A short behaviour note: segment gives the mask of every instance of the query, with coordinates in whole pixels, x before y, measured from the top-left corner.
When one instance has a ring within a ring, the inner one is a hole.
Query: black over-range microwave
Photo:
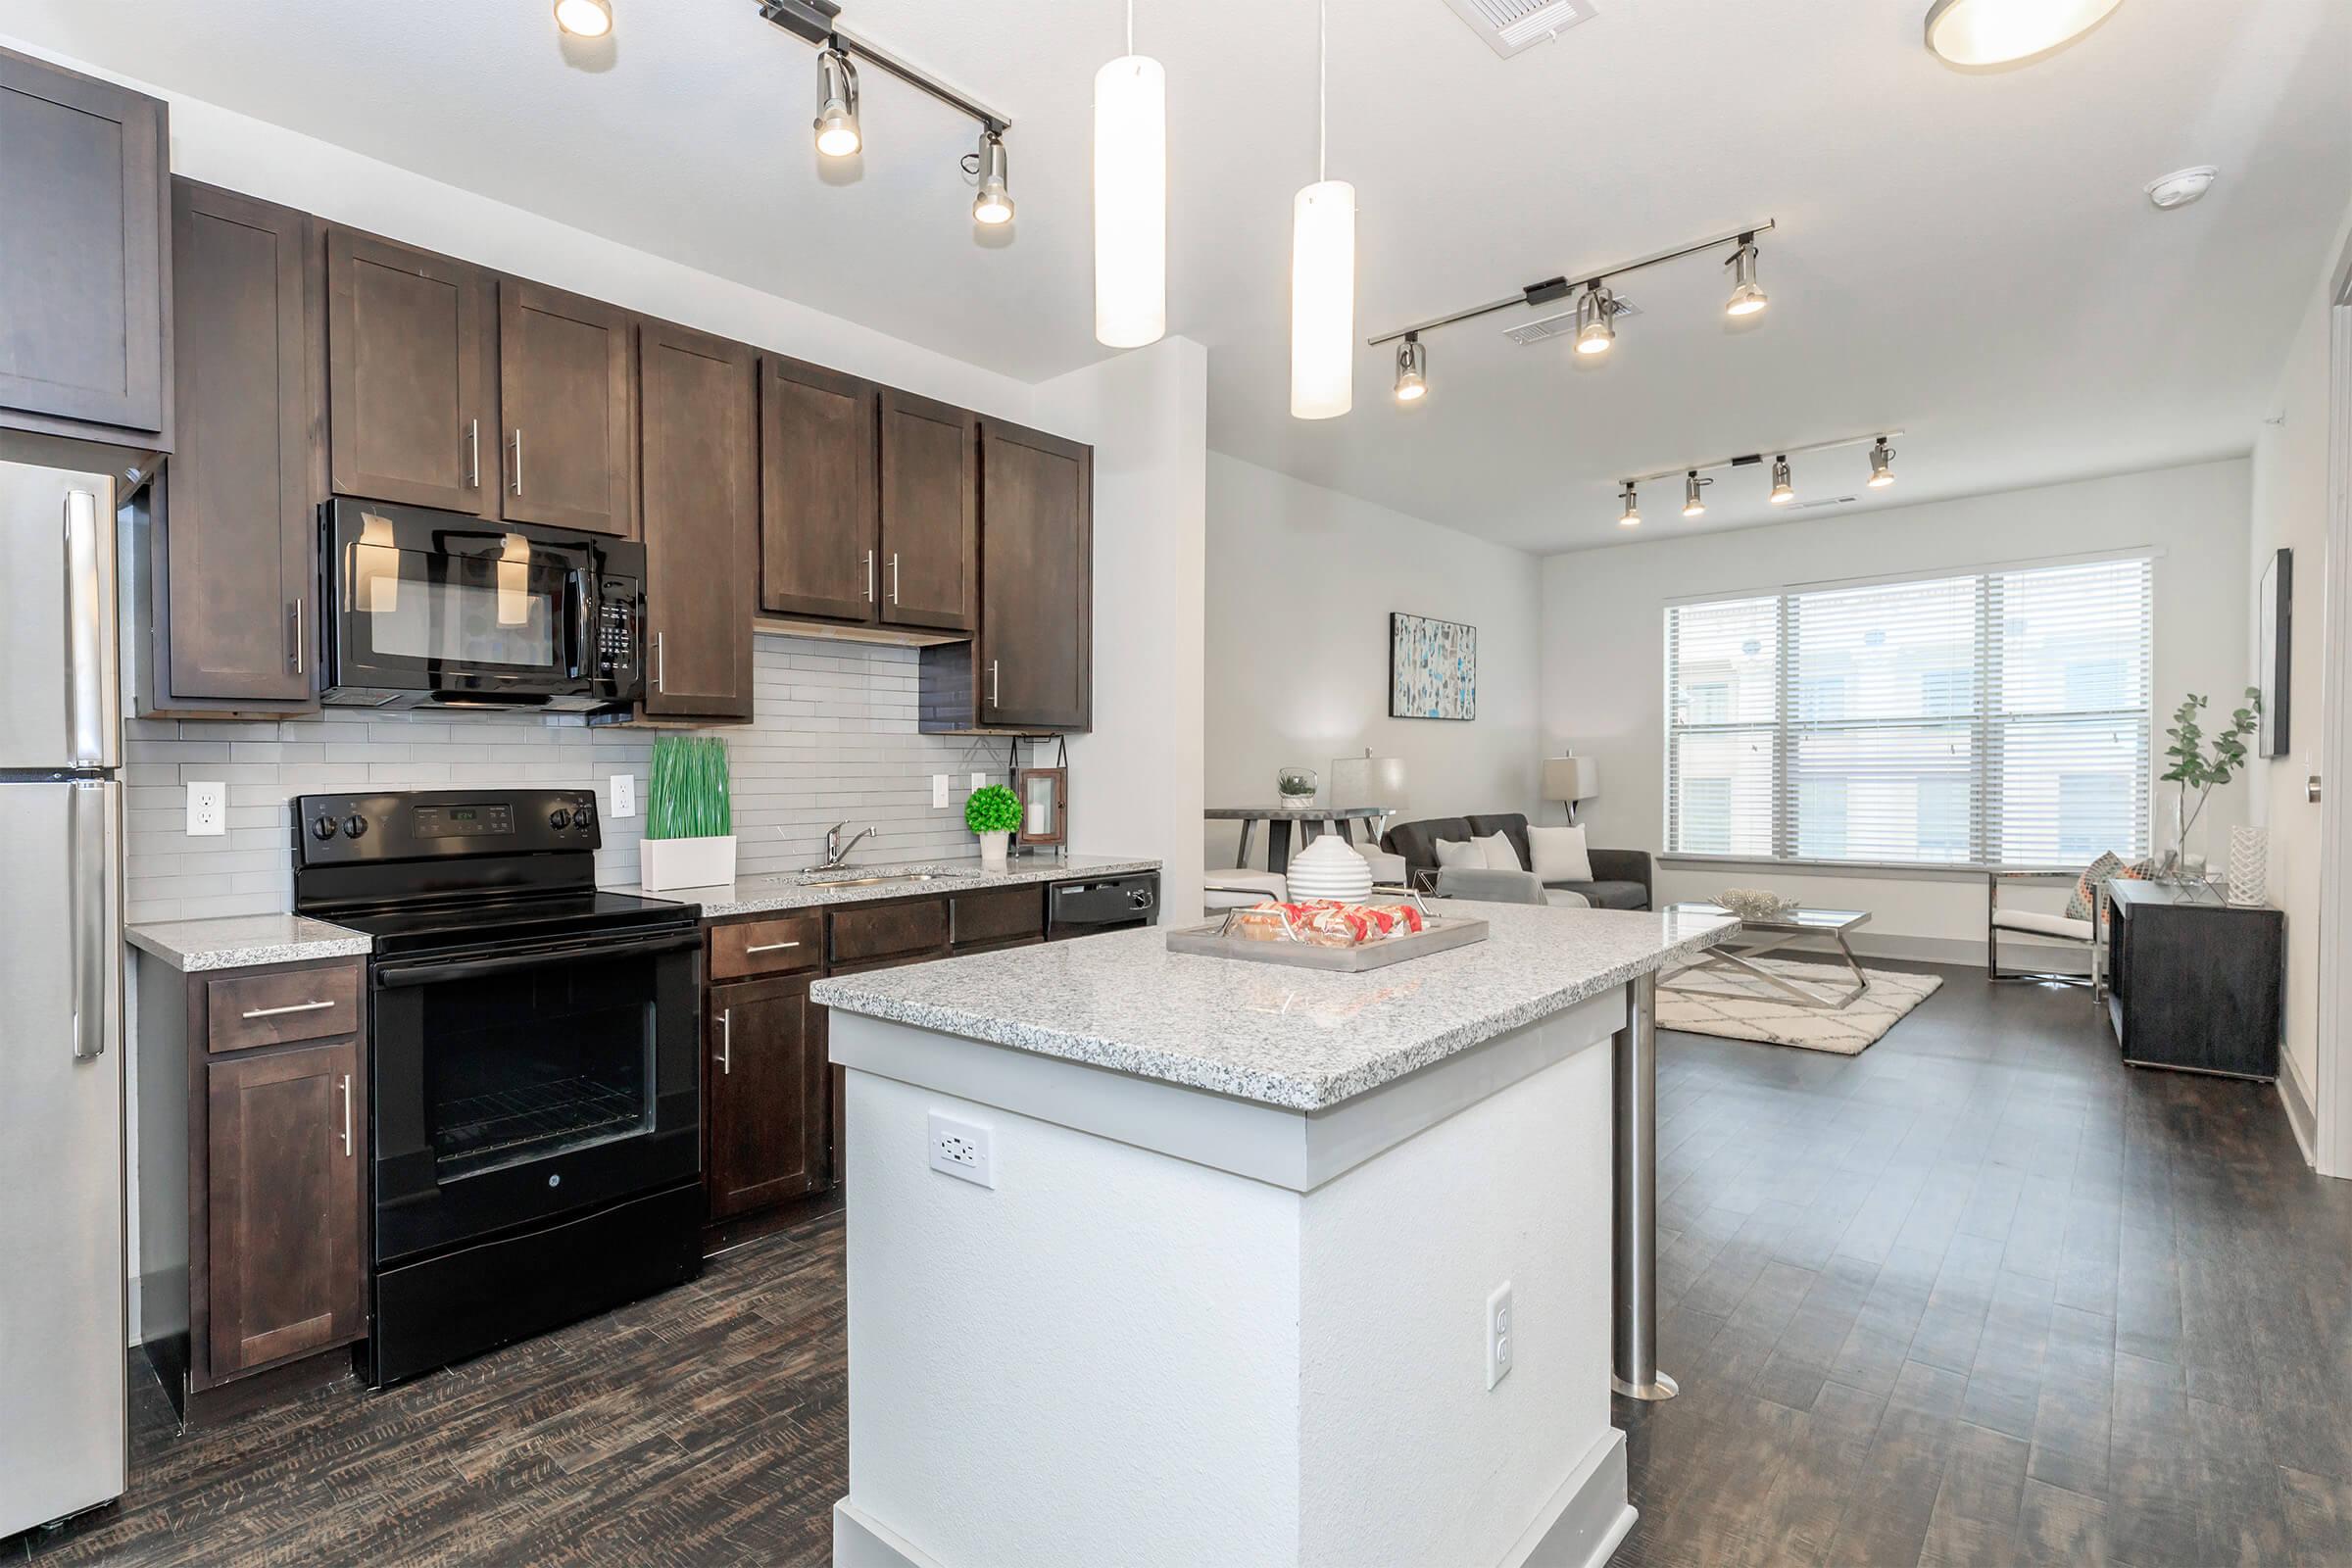
[[[321,700],[328,704],[384,708],[506,706],[582,712],[626,708],[643,694],[643,546],[610,536],[339,497],[320,508]]]

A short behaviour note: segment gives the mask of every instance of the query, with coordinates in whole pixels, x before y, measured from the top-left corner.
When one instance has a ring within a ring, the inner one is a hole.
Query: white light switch
[[[618,819],[634,816],[636,812],[635,789],[634,778],[630,773],[611,776],[612,814]]]
[[[950,805],[950,774],[935,774],[932,780],[932,806],[936,808],[944,808]]]
[[[221,836],[225,834],[225,784],[219,782],[191,782],[186,785],[185,830],[188,836]]]

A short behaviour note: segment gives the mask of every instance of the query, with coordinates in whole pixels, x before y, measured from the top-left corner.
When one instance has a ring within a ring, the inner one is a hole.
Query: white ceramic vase
[[[2228,902],[2232,906],[2255,906],[2266,901],[2268,849],[2266,828],[2239,825],[2231,830],[2228,876]]]
[[[1011,835],[1009,831],[984,831],[979,834],[981,845],[981,858],[984,871],[993,874],[1003,874],[1008,869],[1007,854]]]
[[[1289,860],[1285,875],[1288,896],[1292,902],[1330,900],[1346,903],[1362,902],[1370,897],[1374,877],[1368,860],[1336,834],[1324,834]]]

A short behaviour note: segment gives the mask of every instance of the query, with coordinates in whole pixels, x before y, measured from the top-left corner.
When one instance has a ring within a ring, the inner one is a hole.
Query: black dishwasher
[[[1157,924],[1160,880],[1156,873],[1139,873],[1053,884],[1050,891],[1046,936],[1050,942]]]

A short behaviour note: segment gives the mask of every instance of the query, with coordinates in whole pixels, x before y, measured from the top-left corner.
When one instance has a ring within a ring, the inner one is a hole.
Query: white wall
[[[2156,741],[2161,762],[2163,718],[2187,691],[2232,698],[2246,685],[2249,464],[2232,460],[1859,514],[1677,538],[1668,522],[1643,542],[1549,558],[1544,563],[1543,738],[1546,752],[1568,745],[1600,760],[1604,792],[1582,810],[1597,844],[1659,851],[1663,847],[1663,610],[1668,599],[1900,572],[1932,572],[2143,546],[2154,549]],[[1868,934],[1881,952],[1981,962],[1986,895],[1982,875],[1819,872],[1779,865],[1756,869],[1660,865],[1659,899],[1699,898],[1730,883],[1767,885],[1811,904],[1873,910]],[[2242,781],[2216,793],[2204,831],[2207,848],[2226,853],[2229,825],[2245,819]],[[2054,891],[2023,902],[2055,910],[2065,894]]]
[[[1222,806],[1271,803],[1277,768],[1294,763],[1317,769],[1328,792],[1332,760],[1372,751],[1407,763],[1405,817],[1536,810],[1540,772],[1536,671],[1540,591],[1536,560],[1523,553],[1213,452],[1208,461],[1207,784],[1209,797]],[[1479,716],[1469,723],[1388,717],[1389,615],[1395,610],[1472,624],[1479,629]],[[1232,865],[1239,827],[1218,822],[1207,829],[1209,863]]]
[[[1071,849],[1080,852],[1161,858],[1164,922],[1199,919],[1201,901],[1203,541],[1207,405],[1205,349],[1189,339],[1170,339],[1043,383],[1035,389],[1038,421],[1095,444],[1093,731],[1069,742]]]
[[[2249,818],[2270,832],[2270,901],[2286,912],[2287,977],[2283,1054],[2305,1106],[2317,1103],[2320,808],[2306,799],[2305,779],[2321,769],[2324,658],[2323,625],[2328,472],[2329,293],[2334,267],[2352,238],[2352,219],[2343,237],[2328,253],[2284,365],[2272,413],[2259,435],[2252,461],[2249,607],[2262,570],[2278,548],[2294,551],[2289,756],[2251,764]]]

